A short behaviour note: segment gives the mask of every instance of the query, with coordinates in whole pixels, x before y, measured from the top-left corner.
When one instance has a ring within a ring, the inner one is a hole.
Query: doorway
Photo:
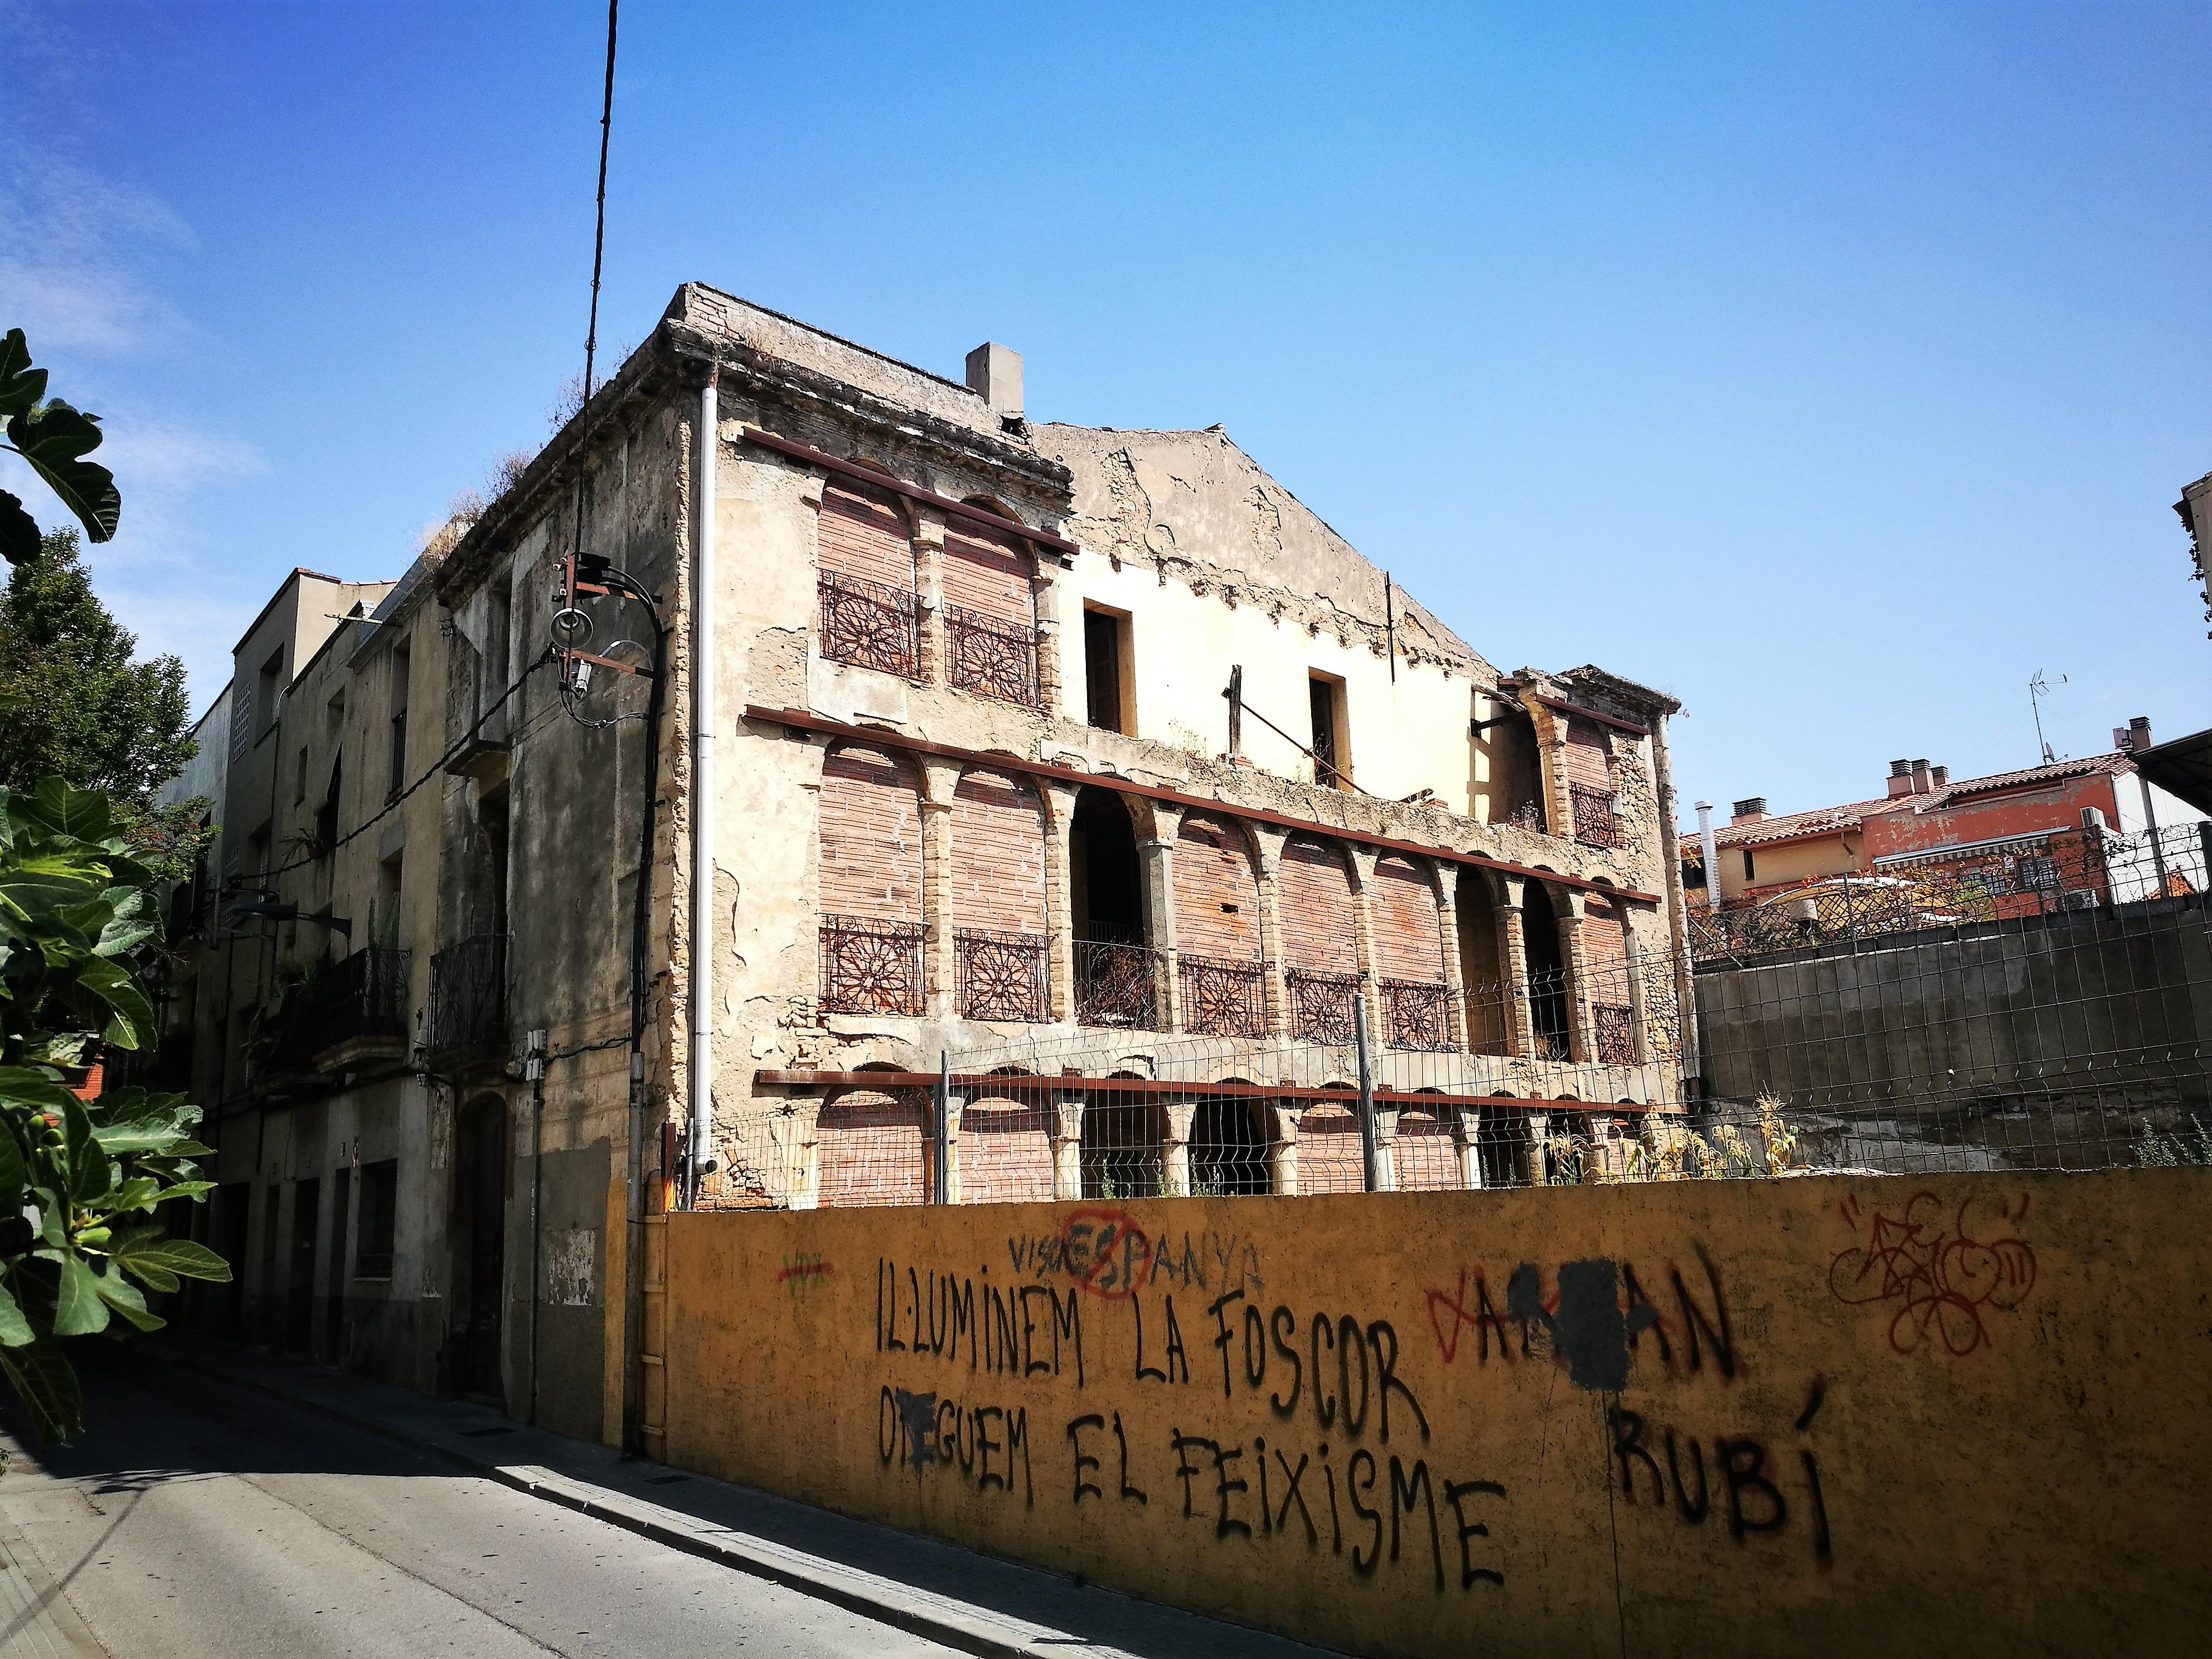
[[[309,1176],[296,1182],[293,1212],[289,1280],[285,1308],[283,1352],[304,1356],[310,1352],[312,1340],[312,1316],[320,1179]]]
[[[507,1113],[505,1103],[496,1097],[484,1097],[465,1109],[459,1127],[455,1174],[455,1267],[459,1293],[454,1312],[453,1386],[457,1394],[503,1407],[502,1354],[506,1212],[508,1156]]]
[[[348,1276],[348,1238],[351,1192],[351,1169],[340,1166],[333,1175],[330,1243],[327,1263],[323,1361],[335,1368],[343,1363]]]
[[[1523,899],[1523,942],[1529,981],[1530,1006],[1536,1057],[1561,1062],[1570,1058],[1568,988],[1557,915],[1544,884],[1534,879],[1526,881]]]

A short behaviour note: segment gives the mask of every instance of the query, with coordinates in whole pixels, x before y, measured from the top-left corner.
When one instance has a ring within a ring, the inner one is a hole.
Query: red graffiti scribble
[[[822,1261],[802,1261],[784,1267],[775,1276],[774,1283],[780,1285],[796,1279],[826,1278],[834,1273],[833,1264]]]
[[[1061,1258],[1066,1272],[1087,1294],[1108,1299],[1129,1298],[1152,1281],[1156,1255],[1148,1235],[1132,1215],[1120,1209],[1088,1207],[1069,1212],[1060,1234]]]
[[[2031,1291],[2036,1278],[2036,1256],[2027,1243],[2009,1234],[1978,1237],[1967,1224],[1968,1200],[1948,1217],[1934,1193],[1916,1193],[1899,1217],[1874,1212],[1867,1242],[1836,1255],[1828,1272],[1832,1293],[1846,1305],[1898,1304],[1887,1334],[1893,1351],[1905,1355],[1936,1342],[1954,1357],[1972,1353],[1989,1340],[1982,1310],[2014,1310]],[[2007,1207],[2000,1206],[1997,1218],[2009,1223]]]
[[[1515,1357],[1508,1340],[1509,1319],[1490,1297],[1483,1275],[1475,1274],[1474,1307],[1468,1308],[1468,1273],[1464,1267],[1459,1271],[1455,1292],[1449,1293],[1433,1288],[1424,1292],[1427,1314],[1443,1361],[1449,1365],[1455,1361],[1462,1330],[1474,1329],[1479,1334],[1479,1358],[1487,1361],[1490,1334],[1495,1332],[1501,1357],[1510,1361]],[[1546,1297],[1543,1305],[1547,1312],[1557,1312],[1558,1293],[1555,1289]],[[1449,1326],[1439,1316],[1441,1310],[1449,1310]]]

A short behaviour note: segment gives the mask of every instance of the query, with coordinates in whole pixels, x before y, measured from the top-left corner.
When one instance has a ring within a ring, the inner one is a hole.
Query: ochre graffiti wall
[[[667,1449],[672,1462],[1358,1653],[1584,1655],[2170,1653],[2196,1650],[2212,1577],[2201,1510],[2212,1472],[2202,1419],[2212,1389],[2212,1176],[2190,1171],[1718,1182],[1595,1188],[672,1216],[668,1222]]]

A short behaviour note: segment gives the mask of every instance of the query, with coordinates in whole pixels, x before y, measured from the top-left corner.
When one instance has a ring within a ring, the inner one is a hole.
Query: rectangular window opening
[[[1086,605],[1083,615],[1088,724],[1096,729],[1130,734],[1133,726],[1128,658],[1130,652],[1130,620],[1127,616]]]
[[[1345,692],[1342,680],[1317,672],[1310,675],[1310,747],[1314,759],[1315,781],[1323,787],[1349,788],[1352,763],[1345,737]]]
[[[392,1273],[398,1185],[398,1161],[393,1159],[361,1166],[354,1278],[389,1279]]]

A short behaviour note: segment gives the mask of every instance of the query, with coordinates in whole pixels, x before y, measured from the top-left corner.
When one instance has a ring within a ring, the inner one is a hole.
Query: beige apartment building
[[[1096,1196],[1085,1102],[1115,1084],[1149,1089],[1139,1191],[1191,1191],[1194,1115],[1255,1149],[1258,1189],[1296,1194],[1340,1181],[1344,1083],[1361,1018],[1391,1099],[1378,1185],[1477,1185],[1516,1154],[1476,1104],[1674,1109],[1681,1101],[1682,907],[1662,695],[1595,669],[1501,672],[1305,508],[1222,433],[1093,429],[1029,421],[1015,353],[980,347],[954,382],[695,283],[679,289],[658,329],[501,497],[391,584],[294,575],[237,650],[223,826],[177,1012],[221,1146],[213,1228],[246,1269],[233,1315],[263,1341],[654,1450],[656,1305],[640,1244],[667,1202],[768,1206]],[[978,1054],[1005,1083],[961,1087],[940,1122],[915,1080]]]

